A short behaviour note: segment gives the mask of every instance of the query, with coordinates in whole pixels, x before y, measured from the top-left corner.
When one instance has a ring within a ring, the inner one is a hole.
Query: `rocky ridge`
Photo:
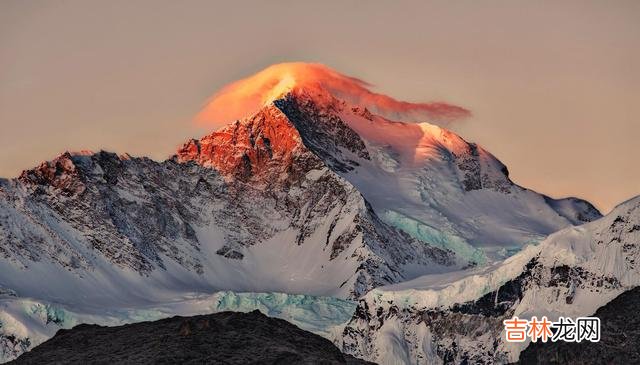
[[[40,364],[45,363],[68,364],[167,364],[171,363],[192,364],[212,363],[225,364],[373,364],[341,353],[331,342],[319,336],[303,330],[283,320],[268,317],[257,311],[247,313],[225,312],[209,315],[189,317],[175,317],[153,322],[145,322],[115,327],[103,327],[95,325],[80,325],[68,330],[60,330],[53,338],[38,346],[8,364]]]

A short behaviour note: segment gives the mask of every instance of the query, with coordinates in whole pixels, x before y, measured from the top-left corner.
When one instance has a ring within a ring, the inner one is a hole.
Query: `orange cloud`
[[[386,95],[375,93],[370,90],[371,85],[362,80],[342,74],[322,64],[296,62],[275,64],[247,78],[228,84],[211,97],[205,106],[195,118],[198,123],[204,125],[220,125],[250,115],[261,107],[294,88],[308,89],[321,88],[336,97],[350,104],[368,108],[372,112],[389,119],[413,122],[427,122],[443,124],[469,116],[470,112],[464,108],[444,103],[415,103],[399,101]]]

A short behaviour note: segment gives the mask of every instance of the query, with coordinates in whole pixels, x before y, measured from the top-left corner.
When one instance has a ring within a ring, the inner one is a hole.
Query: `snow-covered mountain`
[[[528,343],[506,343],[502,320],[515,316],[526,318],[546,316],[552,321],[561,316],[577,317],[592,315],[596,310],[623,292],[640,285],[640,196],[619,205],[605,217],[582,226],[567,228],[551,235],[538,246],[531,246],[501,263],[486,268],[470,270],[451,275],[429,275],[406,282],[372,290],[362,298],[351,321],[344,331],[343,349],[355,355],[383,364],[500,363],[514,362]]]
[[[131,299],[155,297],[162,300],[161,292],[230,290],[249,291],[269,291],[357,297],[373,287],[404,280],[415,274],[454,269],[468,263],[456,259],[453,253],[414,239],[380,220],[356,188],[333,171],[326,163],[303,144],[301,136],[283,112],[273,104],[244,120],[230,125],[198,141],[189,141],[174,158],[160,163],[143,158],[134,158],[102,152],[89,155],[65,154],[32,170],[26,171],[17,179],[2,182],[0,230],[3,258],[0,264],[3,285],[18,291],[21,295],[60,300],[80,297],[99,302],[127,303]],[[59,282],[42,287],[41,277],[54,277]]]
[[[555,230],[596,217],[599,213],[586,202],[570,200],[561,204],[510,183],[504,166],[488,152],[435,125],[390,122],[317,90],[293,89],[241,121],[236,121],[199,140],[188,141],[172,159],[162,162],[102,152],[94,154],[65,154],[21,174],[19,178],[0,182],[0,243],[3,284],[25,295],[50,299],[83,296],[97,300],[126,301],[132,296],[149,297],[145,290],[167,289],[273,291],[356,297],[377,286],[406,280],[423,274],[459,268],[471,262],[482,263],[484,254],[478,247],[507,246],[516,249]],[[41,277],[56,277],[64,284],[42,288]]]
[[[6,304],[25,299],[48,306],[61,306],[83,318],[96,311],[115,312],[120,308],[155,308],[172,301],[222,291],[287,293],[355,299],[380,286],[403,282],[428,274],[454,273],[464,268],[484,266],[509,255],[557,230],[597,219],[601,214],[587,202],[574,198],[555,200],[511,183],[506,167],[484,149],[435,124],[396,122],[372,113],[370,109],[387,116],[427,115],[433,123],[466,113],[465,109],[441,104],[406,104],[365,90],[360,81],[321,73],[324,78],[298,82],[288,74],[280,80],[259,87],[257,96],[250,92],[252,109],[245,116],[202,138],[188,141],[171,158],[162,162],[106,152],[65,153],[12,179],[0,179],[0,288],[11,295]],[[6,322],[0,329],[3,343],[21,344],[11,357],[47,336],[34,336],[28,317],[7,315],[1,321],[13,321],[11,328],[22,328],[19,336],[7,332]],[[9,304],[0,313],[11,313]]]

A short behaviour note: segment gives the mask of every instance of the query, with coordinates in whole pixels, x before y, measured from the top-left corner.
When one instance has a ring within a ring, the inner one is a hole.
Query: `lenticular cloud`
[[[227,85],[215,93],[196,117],[198,123],[204,125],[220,125],[250,115],[262,106],[294,88],[308,89],[312,90],[320,88],[329,92],[335,97],[351,104],[368,108],[371,112],[393,120],[413,122],[429,122],[442,125],[469,116],[470,112],[464,108],[444,103],[415,103],[400,101],[385,95],[371,92],[371,85],[362,80],[342,74],[322,64],[298,62],[275,64],[249,77]]]

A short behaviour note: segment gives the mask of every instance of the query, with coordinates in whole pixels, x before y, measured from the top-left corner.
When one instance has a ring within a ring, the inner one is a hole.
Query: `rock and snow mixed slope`
[[[372,290],[360,300],[354,316],[344,331],[343,350],[382,364],[503,363],[516,361],[527,343],[505,343],[502,321],[513,316],[527,318],[545,315],[555,321],[560,315],[574,317],[591,315],[622,292],[640,285],[640,196],[619,205],[605,217],[581,226],[568,228],[551,235],[538,246],[531,246],[501,263],[492,266],[451,275],[430,275],[410,281]]]
[[[326,163],[303,144],[299,132],[280,109],[270,105],[243,121],[234,123],[198,141],[190,141],[171,159],[161,163],[102,152],[90,155],[65,154],[32,170],[26,171],[17,179],[2,181],[0,193],[0,240],[2,284],[24,295],[53,300],[76,298],[103,303],[123,303],[140,298],[169,299],[177,291],[213,291],[217,290],[266,291],[356,297],[376,286],[405,280],[417,270],[423,273],[453,269],[467,263],[457,261],[452,252],[430,246],[382,222],[355,187],[335,173]],[[55,282],[43,287],[42,277],[56,278]]]
[[[293,89],[284,99],[274,101],[303,133],[304,142],[361,192],[381,219],[415,237],[440,247],[452,250],[460,257],[479,264],[506,257],[522,248],[525,244],[538,242],[549,234],[569,225],[578,225],[601,217],[600,213],[589,203],[575,198],[556,200],[518,186],[509,180],[507,168],[491,154],[474,143],[469,143],[453,132],[429,123],[406,123],[391,121],[371,113],[365,108],[352,106],[321,89]]]
[[[590,365],[613,364],[635,364],[640,363],[640,318],[637,314],[637,310],[640,305],[640,287],[636,287],[623,293],[596,311],[593,316],[600,318],[601,324],[600,341],[596,343],[585,341],[578,343],[572,342],[532,343],[520,354],[520,358],[517,364],[523,365],[548,364],[571,364]]]

